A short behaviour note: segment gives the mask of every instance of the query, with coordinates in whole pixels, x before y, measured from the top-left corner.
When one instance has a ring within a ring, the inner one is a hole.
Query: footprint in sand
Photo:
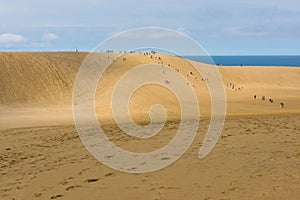
[[[35,192],[34,197],[41,197],[42,193],[36,193]]]
[[[111,172],[104,175],[107,177],[114,175],[114,174],[115,173]]]
[[[60,197],[63,197],[63,195],[60,194],[56,195],[51,196],[50,200],[51,199],[56,199]]]
[[[84,181],[88,183],[96,182],[100,179],[98,178],[91,178],[93,179],[88,179]]]
[[[74,179],[74,177],[70,177],[68,178],[67,178],[63,180],[60,182],[62,185],[67,185],[65,184],[69,183],[70,180]]]
[[[82,187],[81,185],[73,185],[75,186],[70,186],[65,189],[66,191],[70,191],[69,190],[77,188]]]
[[[83,169],[79,172],[77,173],[80,175],[84,173],[85,171],[89,170],[89,168],[85,168]]]

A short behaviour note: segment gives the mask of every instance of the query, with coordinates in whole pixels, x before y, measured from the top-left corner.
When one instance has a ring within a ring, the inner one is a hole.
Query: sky
[[[81,51],[90,51],[98,44],[111,36],[120,32],[135,28],[148,27],[158,27],[171,29],[185,33],[199,43],[211,55],[300,55],[300,0],[294,0],[207,0],[163,0],[89,0],[0,0],[0,51],[73,51],[77,49]]]

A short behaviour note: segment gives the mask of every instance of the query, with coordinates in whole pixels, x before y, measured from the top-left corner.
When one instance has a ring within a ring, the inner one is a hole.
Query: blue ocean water
[[[233,56],[229,55],[231,56],[211,56],[212,59],[216,65],[229,66],[241,66],[239,65],[248,66],[285,66],[296,67],[300,67],[300,55],[291,55],[293,56],[286,55],[264,56]],[[204,56],[185,56],[185,58],[201,62],[210,63],[211,63],[211,61],[208,57]]]

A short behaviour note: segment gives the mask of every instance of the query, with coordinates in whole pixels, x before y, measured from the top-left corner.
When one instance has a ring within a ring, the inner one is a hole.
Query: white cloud
[[[59,36],[53,33],[48,33],[43,35],[43,39],[48,40],[55,40],[59,38]]]
[[[230,28],[226,28],[225,27],[224,32],[227,34],[231,36],[246,37],[257,37],[264,36],[268,34],[266,31],[257,31],[243,30],[240,28],[236,27],[232,27]]]
[[[21,35],[9,33],[2,33],[4,34],[0,34],[0,43],[17,43],[25,41],[25,37]]]
[[[148,28],[143,28],[133,29],[129,31],[122,32],[118,34],[117,33],[117,37],[123,38],[134,39],[157,39],[174,38],[178,38],[183,37],[182,33],[180,32],[172,31],[168,29],[164,29],[160,28],[152,27],[151,28],[147,27]]]

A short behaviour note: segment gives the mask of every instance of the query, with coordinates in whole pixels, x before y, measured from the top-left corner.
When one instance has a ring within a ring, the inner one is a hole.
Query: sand
[[[163,170],[144,174],[127,174],[106,167],[91,156],[83,146],[75,129],[72,114],[72,92],[77,72],[87,53],[0,53],[0,164],[0,199],[145,199],[296,199],[300,194],[299,160],[300,156],[299,139],[300,109],[300,68],[280,67],[219,67],[227,97],[227,117],[221,137],[212,152],[203,159],[198,159],[198,153],[207,129],[210,115],[210,100],[205,82],[200,79],[205,78],[196,72],[191,65],[182,59],[160,54],[163,62],[186,77],[200,102],[201,125],[193,143],[186,153],[177,161]],[[148,140],[141,140],[126,136],[113,124],[112,115],[109,105],[112,87],[123,73],[138,64],[146,64],[154,61],[150,57],[142,54],[127,54],[126,60],[120,59],[114,62],[101,81],[96,93],[96,110],[99,120],[111,140],[124,149],[135,151],[152,151],[166,145],[175,134],[180,114],[177,98],[160,86],[144,87],[135,93],[131,100],[130,111],[135,122],[149,122],[148,109],[153,103],[158,102],[164,105],[169,115],[168,122],[159,136]],[[285,108],[278,107],[280,102],[285,102]],[[262,95],[266,96],[266,101],[261,100]],[[273,99],[274,103],[268,102],[269,97]],[[102,54],[104,59],[110,54]],[[257,94],[257,99],[252,98]]]

